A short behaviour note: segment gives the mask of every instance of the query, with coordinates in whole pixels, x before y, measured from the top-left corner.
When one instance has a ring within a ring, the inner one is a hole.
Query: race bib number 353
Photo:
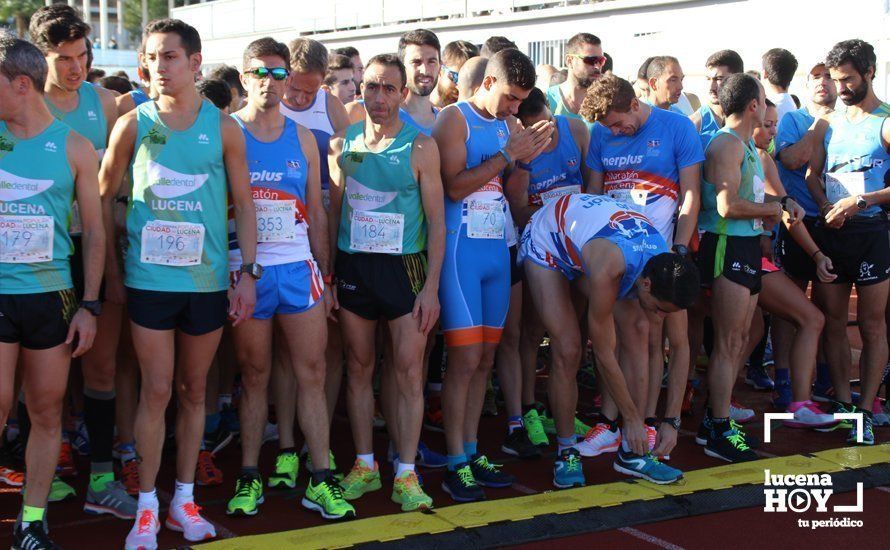
[[[289,242],[295,240],[296,236],[295,226],[296,209],[294,200],[279,200],[255,199],[257,230],[258,242]]]
[[[140,259],[142,263],[172,266],[192,266],[201,264],[205,232],[203,224],[154,220],[148,222],[142,230],[141,241],[141,255]]]
[[[352,218],[350,240],[350,248],[355,251],[379,253],[401,254],[404,229],[404,215],[399,213],[385,213],[369,211],[353,211]]]
[[[0,220],[0,263],[32,263],[47,262],[52,261],[54,230],[54,222],[52,216],[23,216],[1,215]]]

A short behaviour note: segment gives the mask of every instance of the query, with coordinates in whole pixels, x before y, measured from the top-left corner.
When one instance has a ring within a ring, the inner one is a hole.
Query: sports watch
[[[240,268],[240,273],[249,275],[255,280],[261,279],[263,272],[263,267],[259,264],[254,262],[249,264],[242,264]]]
[[[868,207],[868,203],[864,196],[860,195],[856,197],[856,205],[858,209],[863,210],[867,209]]]
[[[102,309],[102,304],[100,300],[82,300],[79,307],[84,309],[95,317],[101,315]]]
[[[675,430],[679,431],[681,426],[681,421],[679,417],[666,417],[662,419],[662,422],[667,424],[674,428]]]

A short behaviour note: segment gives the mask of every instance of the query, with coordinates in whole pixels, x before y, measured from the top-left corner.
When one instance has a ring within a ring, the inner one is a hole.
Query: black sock
[[[613,432],[617,431],[618,427],[617,419],[610,419],[604,415],[602,415],[603,423],[607,424],[609,427],[609,431]]]
[[[102,392],[84,388],[84,420],[90,440],[91,463],[112,463],[112,455],[115,421],[115,392]]]
[[[658,425],[658,419],[655,417],[646,417],[644,421],[644,425],[651,427],[657,427]]]
[[[331,475],[331,469],[321,469],[314,471],[311,475],[313,484],[317,485],[322,482],[326,479]]]
[[[280,448],[279,451],[279,455],[281,454],[292,453],[296,453],[296,451],[295,447],[287,447],[285,448]]]
[[[532,410],[536,410],[536,403],[532,403],[527,405],[523,404],[521,408],[521,411],[523,416]]]
[[[252,477],[259,478],[259,472],[258,467],[254,466],[255,467],[241,467],[241,475],[243,476],[248,475]]]
[[[720,436],[727,431],[731,429],[731,426],[729,417],[724,418],[712,418],[713,433],[719,437]]]

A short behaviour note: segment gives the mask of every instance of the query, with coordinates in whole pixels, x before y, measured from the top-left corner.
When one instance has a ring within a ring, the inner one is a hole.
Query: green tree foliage
[[[0,18],[5,19],[13,19],[15,24],[16,32],[19,37],[27,38],[26,34],[29,20],[32,14],[39,8],[45,5],[44,0],[0,0]]]
[[[137,42],[142,33],[142,0],[123,0],[123,4],[124,18],[123,23],[124,27]],[[148,0],[148,20],[168,17],[168,4],[167,0]]]

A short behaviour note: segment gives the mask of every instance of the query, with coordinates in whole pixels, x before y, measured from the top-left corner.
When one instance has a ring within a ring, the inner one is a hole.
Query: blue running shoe
[[[832,402],[837,399],[837,395],[833,387],[830,383],[826,384],[821,384],[817,381],[813,386],[812,395],[812,400],[818,402]],[[860,394],[856,392],[851,392],[851,398],[853,403],[858,403],[860,399]]]
[[[874,431],[873,432],[874,421],[873,414],[869,411],[857,408],[856,412],[862,412],[862,441],[858,441],[858,437],[857,422],[853,421],[847,440],[848,444],[873,446],[875,444]]]
[[[416,465],[423,466],[429,468],[443,468],[447,466],[448,462],[447,457],[432,450],[426,446],[423,442],[419,442],[417,450]]]
[[[745,382],[751,386],[758,390],[774,390],[774,383],[764,367],[751,365],[747,367]]]
[[[560,489],[585,486],[585,481],[581,461],[581,456],[578,450],[570,447],[563,450],[558,456],[554,464],[553,475],[553,485]]]
[[[772,398],[772,403],[775,408],[785,412],[792,400],[792,393],[790,380],[784,380],[782,381],[776,382],[774,392]]]
[[[620,448],[613,466],[615,471],[646,480],[656,484],[666,484],[673,483],[683,478],[683,473],[679,470],[662,463],[650,453],[642,456],[627,452]]]

